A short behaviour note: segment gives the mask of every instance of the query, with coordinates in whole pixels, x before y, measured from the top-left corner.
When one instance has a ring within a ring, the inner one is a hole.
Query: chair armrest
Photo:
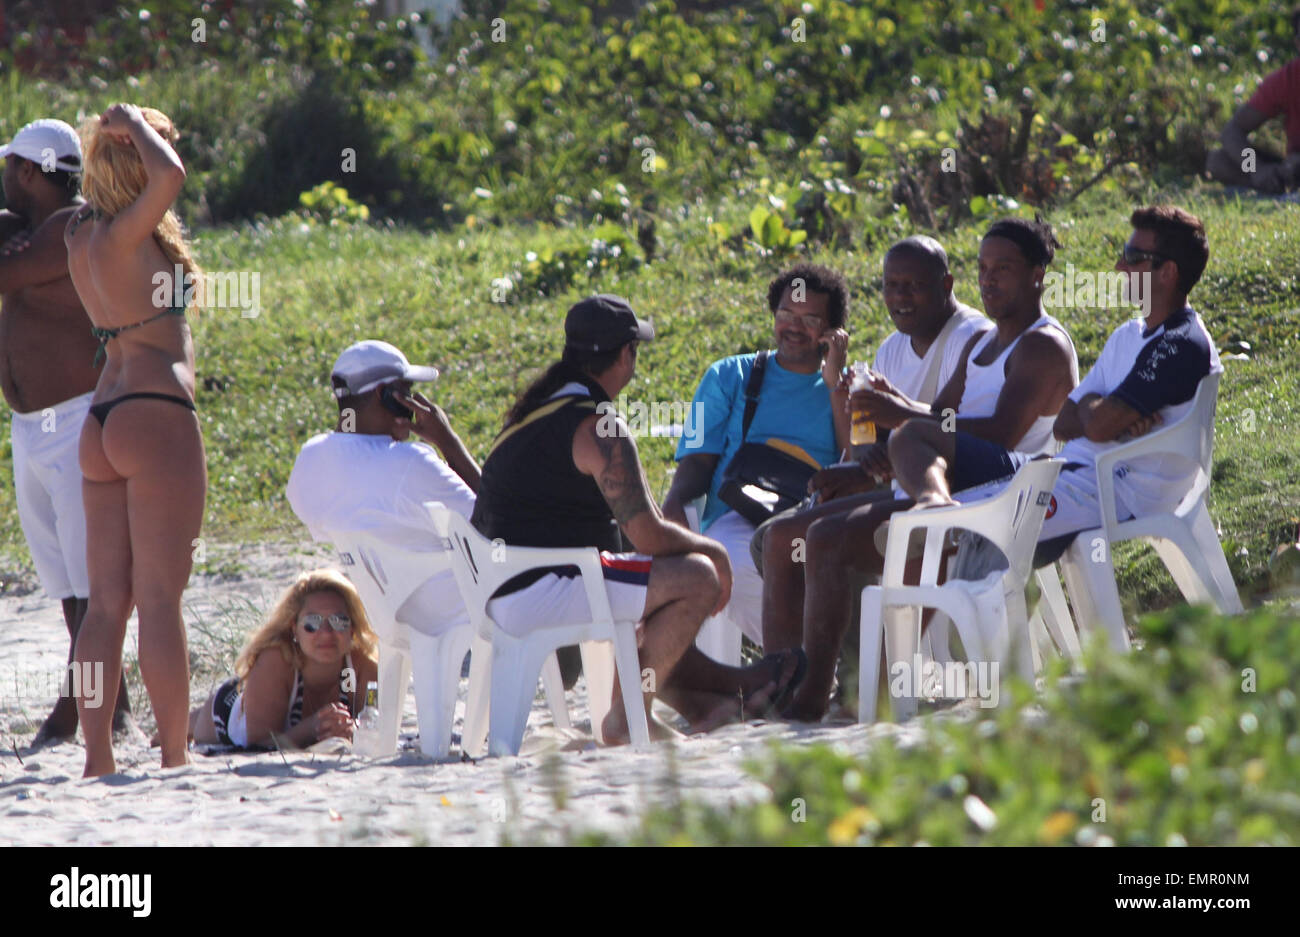
[[[1164,454],[1179,455],[1195,460],[1195,456],[1188,456],[1186,451],[1190,433],[1194,433],[1197,429],[1193,422],[1195,409],[1176,422],[1140,437],[1121,443],[1097,456],[1095,463],[1100,513],[1105,535],[1108,541],[1117,535],[1119,523],[1114,486],[1114,469],[1117,463],[1144,455]],[[1208,487],[1208,479],[1198,479],[1200,487]]]

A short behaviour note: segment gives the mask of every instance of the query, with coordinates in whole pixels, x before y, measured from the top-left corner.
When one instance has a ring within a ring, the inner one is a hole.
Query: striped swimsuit
[[[220,744],[244,748],[248,747],[247,727],[239,678],[235,677],[223,683],[213,697],[212,712],[217,738]],[[290,696],[290,702],[283,731],[290,730],[302,721],[305,687],[300,670],[295,670],[294,683]],[[345,686],[346,675],[355,673],[349,653],[345,658],[343,670],[340,675],[340,690],[339,703],[351,711],[351,693]]]

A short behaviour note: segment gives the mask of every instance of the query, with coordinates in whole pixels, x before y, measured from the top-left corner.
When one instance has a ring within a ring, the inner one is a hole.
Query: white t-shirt
[[[1209,373],[1223,371],[1216,347],[1198,315],[1189,307],[1179,311],[1147,335],[1143,319],[1129,319],[1110,335],[1096,363],[1070,395],[1076,403],[1089,393],[1115,397],[1145,416],[1158,412],[1165,427],[1189,413],[1199,381]],[[1152,454],[1116,464],[1114,489],[1120,518],[1173,511],[1194,484],[1200,466],[1194,459],[1172,454]],[[1066,443],[1058,458],[1085,466],[1080,470],[1061,473],[1059,484],[1076,484],[1095,491],[1095,457],[1124,441],[1093,442],[1081,436]]]
[[[932,403],[933,399],[925,400],[920,396],[925,377],[938,350],[937,343],[932,343],[925,356],[918,356],[912,346],[910,336],[895,331],[879,346],[872,367],[884,376],[906,396],[923,403]],[[958,319],[943,348],[935,395],[943,389],[958,367],[962,352],[971,337],[993,328],[993,322],[977,310],[959,303],[954,317]]]
[[[469,519],[476,495],[428,444],[397,442],[387,436],[338,432],[316,435],[303,446],[289,478],[286,494],[293,510],[316,540],[331,540],[329,532],[363,530],[384,541],[416,551],[438,552],[442,549],[423,503],[436,500]],[[421,586],[401,608],[397,617],[431,634],[467,617],[451,569],[444,569]]]

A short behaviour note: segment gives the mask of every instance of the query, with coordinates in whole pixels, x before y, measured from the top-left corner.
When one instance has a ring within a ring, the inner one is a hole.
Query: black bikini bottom
[[[154,399],[168,401],[184,407],[191,411],[196,411],[194,404],[188,399],[180,396],[154,392],[139,392],[128,394],[90,406],[89,411],[103,426],[110,411],[120,403],[133,399]]]

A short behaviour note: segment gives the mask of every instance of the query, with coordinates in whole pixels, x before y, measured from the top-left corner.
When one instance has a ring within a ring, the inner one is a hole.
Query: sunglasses
[[[303,616],[300,621],[305,631],[310,634],[314,634],[326,624],[335,632],[341,633],[351,630],[352,622],[349,616],[345,615],[332,614],[327,617],[316,613],[310,613]]]
[[[1121,262],[1128,266],[1135,266],[1148,261],[1152,263],[1153,269],[1162,263],[1174,259],[1158,252],[1141,250],[1129,244],[1125,244],[1121,253]]]
[[[775,315],[776,324],[784,326],[793,324],[797,324],[802,327],[819,333],[825,330],[828,324],[825,319],[812,315],[798,315],[793,313],[778,311]]]

